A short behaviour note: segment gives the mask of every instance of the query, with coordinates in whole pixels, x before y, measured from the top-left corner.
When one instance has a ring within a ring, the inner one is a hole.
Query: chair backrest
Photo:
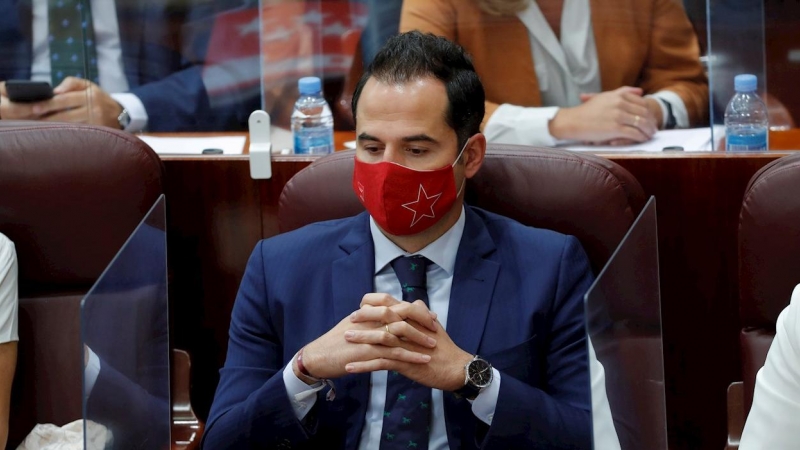
[[[613,162],[595,155],[552,149],[507,145],[489,145],[483,166],[475,177],[467,182],[466,203],[510,217],[528,225],[550,229],[575,236],[580,240],[588,254],[596,273],[603,266],[644,205],[645,195],[638,181],[625,169]],[[346,151],[319,159],[297,174],[286,184],[280,198],[278,214],[280,231],[288,231],[313,222],[351,216],[363,211],[363,207],[353,192],[351,186],[354,152]]]
[[[15,243],[19,265],[20,306],[19,312],[20,336],[18,362],[12,397],[9,443],[13,448],[37,422],[61,424],[81,418],[81,393],[80,300],[111,260],[133,230],[162,192],[163,165],[157,155],[139,139],[123,132],[103,127],[70,124],[0,121],[0,231]]]
[[[744,413],[748,414],[752,401],[756,374],[764,364],[767,352],[775,334],[775,327],[779,313],[789,304],[792,290],[800,281],[800,193],[800,153],[779,159],[765,166],[751,178],[744,195],[739,222],[738,246],[739,256],[739,292],[741,331],[740,335],[743,379],[744,385]]]

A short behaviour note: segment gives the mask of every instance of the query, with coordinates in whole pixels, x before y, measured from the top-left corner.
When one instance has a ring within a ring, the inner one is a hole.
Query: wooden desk
[[[152,133],[153,136],[166,137],[205,137],[228,136],[245,136],[245,141],[243,151],[244,156],[249,154],[249,135],[245,132],[193,132],[191,133]],[[334,131],[334,145],[337,151],[346,149],[345,142],[355,140],[355,133],[347,131]],[[172,160],[190,158],[229,158],[232,156],[219,157],[221,156],[198,155],[190,156],[180,155],[162,155],[162,159],[167,160]]]
[[[669,439],[671,449],[723,448],[726,434],[725,396],[728,383],[741,379],[738,337],[737,227],[741,201],[749,178],[764,165],[786,153],[770,152],[761,154],[689,153],[680,152],[649,154],[606,154],[637,177],[648,195],[656,195],[657,203]],[[310,163],[311,158],[281,157],[275,159],[272,180],[250,180],[247,156],[230,157],[164,157],[168,214],[170,293],[173,309],[175,346],[190,351],[193,364],[193,402],[198,415],[206,417],[216,386],[218,369],[224,362],[231,308],[249,255],[258,240],[277,234],[276,210],[281,189],[291,176]]]

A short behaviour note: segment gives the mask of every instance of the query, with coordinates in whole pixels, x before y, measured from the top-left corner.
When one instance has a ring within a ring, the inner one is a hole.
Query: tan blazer
[[[699,46],[696,36],[679,0],[590,0],[593,28],[598,56],[602,89],[606,91],[625,86],[641,87],[647,95],[665,89],[675,92],[683,99],[692,126],[705,125],[708,115],[708,90],[707,81],[699,60]],[[541,106],[541,97],[534,66],[528,32],[525,26],[515,15],[493,16],[483,12],[473,0],[404,0],[400,26],[401,31],[419,30],[440,35],[460,44],[472,55],[474,64],[486,91],[486,113],[483,126],[499,104],[507,103],[522,106]],[[568,33],[569,29],[562,29],[561,33]]]

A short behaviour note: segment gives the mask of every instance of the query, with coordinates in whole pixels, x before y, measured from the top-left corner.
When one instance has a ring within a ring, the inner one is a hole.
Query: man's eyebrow
[[[437,140],[425,134],[419,134],[403,137],[402,140],[404,142],[428,142],[438,144]],[[381,140],[376,137],[363,132],[356,137],[360,141],[372,141],[381,142]]]
[[[358,135],[357,140],[362,141],[373,141],[380,142],[380,139],[371,135],[362,132],[362,133]]]
[[[405,142],[428,142],[438,144],[437,140],[425,134],[417,134],[419,135],[414,135],[401,138]]]

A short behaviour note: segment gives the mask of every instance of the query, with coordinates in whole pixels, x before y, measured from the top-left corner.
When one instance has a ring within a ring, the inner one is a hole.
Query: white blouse
[[[14,244],[4,235],[0,233],[0,344],[18,340],[18,289],[17,285],[18,269]]]
[[[779,450],[800,448],[800,284],[793,291],[790,305],[781,312],[777,320],[775,337],[768,352],[765,364],[757,374],[752,407],[745,425],[740,442],[740,450],[763,449]]]

